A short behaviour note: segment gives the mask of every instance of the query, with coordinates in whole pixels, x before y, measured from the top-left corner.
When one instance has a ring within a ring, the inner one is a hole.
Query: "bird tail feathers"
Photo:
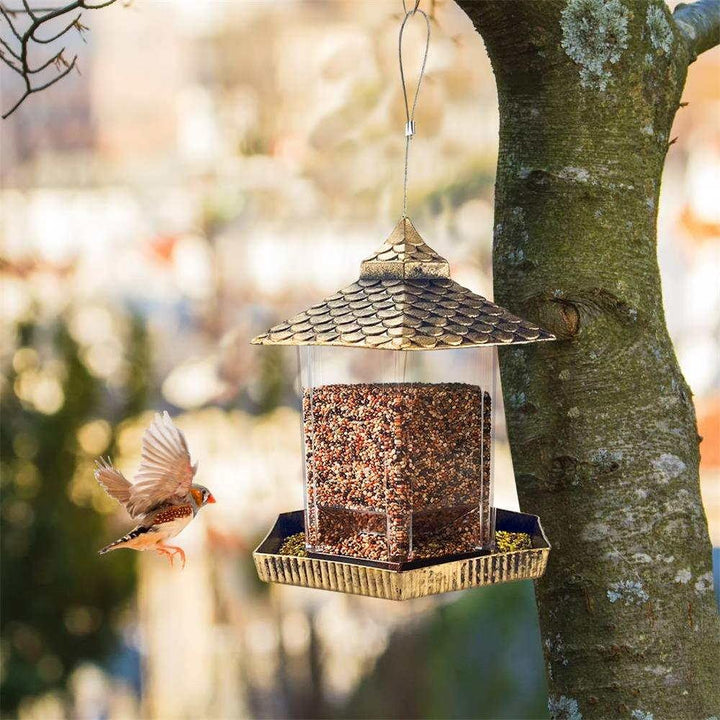
[[[138,537],[148,531],[148,528],[142,527],[136,527],[124,536],[102,548],[97,554],[102,555],[114,550],[119,549]]]

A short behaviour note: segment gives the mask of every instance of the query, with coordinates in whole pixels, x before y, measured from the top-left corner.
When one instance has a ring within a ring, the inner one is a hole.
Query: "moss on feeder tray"
[[[495,535],[496,551],[503,553],[532,549],[532,543],[531,536],[525,533],[519,532],[496,531]]]
[[[496,547],[496,551],[502,553],[512,552],[532,549],[532,543],[531,536],[525,533],[519,532],[497,531],[495,535]],[[282,544],[279,550],[279,554],[283,555],[301,557],[307,557],[305,534],[304,532],[299,532],[287,538]]]
[[[307,557],[307,552],[305,542],[305,532],[299,532],[287,538],[282,544],[279,550],[279,555],[284,555],[300,557]]]

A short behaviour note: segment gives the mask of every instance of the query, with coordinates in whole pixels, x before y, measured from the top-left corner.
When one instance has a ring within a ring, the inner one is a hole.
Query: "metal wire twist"
[[[400,27],[398,43],[398,50],[399,64],[403,95],[406,113],[404,174],[403,193],[403,218],[407,217],[407,197],[408,175],[410,141],[415,133],[415,125],[414,118],[419,94],[424,74],[429,51],[430,36],[431,32],[429,19],[426,13],[419,9],[420,0],[416,0],[413,9],[408,11],[405,0],[403,0],[403,8],[405,15]],[[402,54],[402,45],[404,30],[408,20],[416,14],[420,14],[425,20],[427,30],[425,47],[417,86],[412,104],[409,103]]]
[[[416,12],[418,9],[420,2],[420,0],[416,0],[413,10],[409,12]],[[409,13],[408,12],[405,0],[402,0],[403,8],[405,14]]]

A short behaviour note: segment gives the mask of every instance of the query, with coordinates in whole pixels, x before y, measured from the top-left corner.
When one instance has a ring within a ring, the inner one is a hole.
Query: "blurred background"
[[[356,278],[360,260],[379,247],[400,216],[404,114],[396,65],[401,0],[136,1],[84,15],[90,34],[72,34],[67,49],[78,52],[81,72],[30,98],[0,128],[1,391],[2,638],[0,642],[1,717],[110,719],[395,717],[540,718],[548,715],[532,584],[520,583],[400,604],[288,587],[260,585],[250,555],[279,512],[302,507],[301,448],[293,350],[250,347],[250,337]],[[692,65],[666,166],[660,212],[660,257],[668,322],[685,375],[694,392],[703,444],[702,483],[715,546],[720,546],[720,153],[720,52],[716,48]],[[411,156],[410,212],[424,237],[451,262],[454,279],[491,298],[492,196],[497,147],[497,110],[493,77],[479,36],[451,0],[435,0],[426,7],[432,13],[433,37]],[[130,527],[127,515],[96,485],[91,472],[96,456],[108,453],[128,476],[138,467],[141,431],[161,408],[175,416],[217,502],[182,534],[188,568],[178,573],[157,555],[118,552],[99,559],[95,551]],[[499,427],[496,454],[497,505],[518,507],[504,430]],[[0,105],[7,110],[21,91],[16,76],[1,68]],[[421,31],[408,27],[408,58],[421,55]]]

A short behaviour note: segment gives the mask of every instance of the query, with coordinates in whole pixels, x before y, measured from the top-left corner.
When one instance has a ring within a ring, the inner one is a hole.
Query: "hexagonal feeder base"
[[[438,562],[409,570],[397,571],[364,565],[349,558],[339,560],[280,555],[279,550],[285,539],[304,530],[304,512],[300,510],[281,514],[270,532],[253,554],[259,578],[264,581],[347,593],[392,600],[404,600],[487,585],[525,579],[536,579],[542,576],[546,568],[550,547],[537,516],[500,509],[496,510],[496,530],[528,533],[532,539],[532,549],[501,553],[483,553],[467,558]]]

